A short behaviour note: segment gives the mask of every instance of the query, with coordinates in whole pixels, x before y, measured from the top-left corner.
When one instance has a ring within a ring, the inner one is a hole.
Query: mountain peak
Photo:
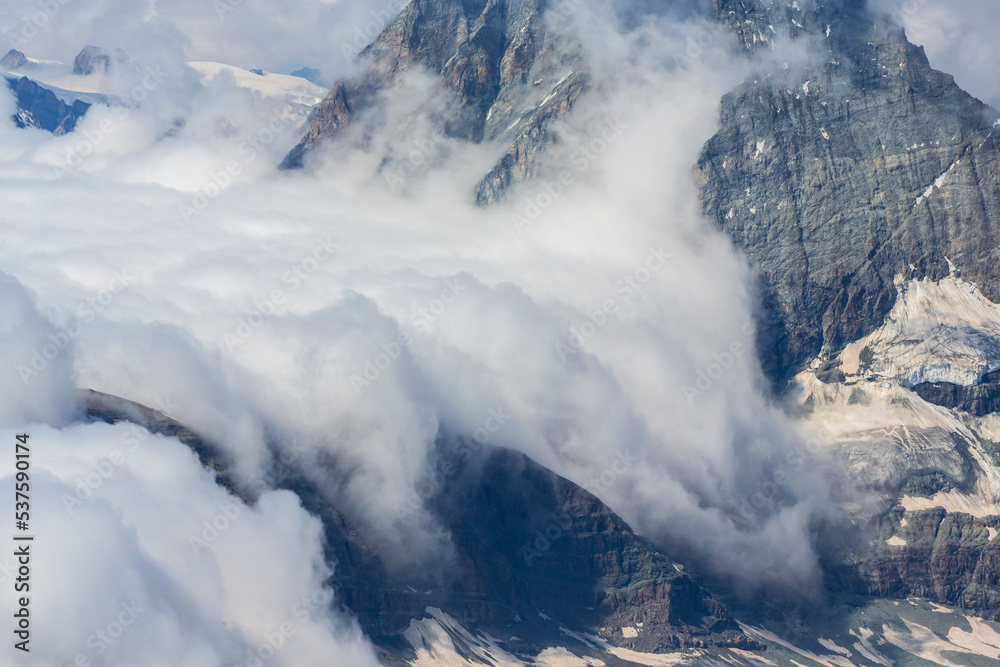
[[[30,64],[31,61],[21,51],[14,49],[10,49],[0,60],[0,66],[8,70],[16,70],[24,67]]]
[[[109,49],[91,45],[86,45],[74,59],[73,75],[88,75],[96,73],[110,73],[120,68],[129,68],[134,60],[121,48]]]

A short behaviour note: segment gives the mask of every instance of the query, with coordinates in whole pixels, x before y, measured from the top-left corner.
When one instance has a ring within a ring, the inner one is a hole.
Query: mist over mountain
[[[0,229],[0,429],[7,440],[31,432],[36,547],[32,653],[2,648],[12,665],[760,665],[989,665],[1000,659],[1000,314],[996,276],[1000,187],[997,51],[990,34],[991,3],[877,0],[714,0],[710,2],[539,0],[97,3],[7,3],[0,24],[11,50],[0,61],[0,186],[6,203]],[[10,564],[0,558],[0,609],[12,619]],[[3,511],[14,512],[14,467],[2,469]]]

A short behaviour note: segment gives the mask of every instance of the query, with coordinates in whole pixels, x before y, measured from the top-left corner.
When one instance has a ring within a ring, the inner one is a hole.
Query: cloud
[[[66,423],[73,417],[75,410],[75,380],[70,350],[71,339],[67,332],[58,329],[38,312],[35,298],[15,278],[0,272],[0,367],[4,368],[7,376],[0,386],[0,424],[12,424],[22,420],[43,421],[58,425]]]
[[[127,457],[72,515],[60,505],[127,436],[127,427],[65,425],[75,408],[74,387],[91,388],[153,405],[168,398],[172,416],[216,440],[235,461],[238,484],[266,471],[275,449],[297,442],[301,465],[395,567],[410,570],[445,561],[450,539],[420,505],[400,521],[398,508],[411,500],[435,459],[439,435],[488,433],[489,443],[521,451],[592,491],[661,547],[741,586],[811,591],[819,582],[811,531],[831,506],[822,457],[802,455],[804,433],[763,388],[749,325],[755,295],[747,263],[702,216],[690,167],[716,127],[719,98],[750,70],[715,27],[696,18],[659,17],[624,35],[587,36],[595,87],[557,127],[561,140],[544,161],[539,178],[512,191],[509,202],[483,211],[472,204],[472,186],[501,147],[447,142],[431,167],[395,192],[378,171],[383,146],[405,148],[414,100],[435,100],[436,85],[416,75],[365,128],[371,150],[331,144],[313,173],[281,173],[274,166],[298,137],[291,122],[272,127],[274,107],[222,77],[202,87],[182,69],[125,117],[74,167],[57,171],[115,109],[98,107],[78,131],[64,137],[2,129],[0,178],[9,186],[1,258],[11,278],[0,281],[6,317],[2,382],[5,425],[32,429],[49,453],[38,457],[41,534],[64,536],[60,550],[46,546],[50,579],[69,600],[101,599],[94,614],[40,616],[39,629],[67,628],[49,659],[65,660],[132,597],[149,609],[106,662],[232,663],[258,647],[298,599],[323,584],[318,524],[286,493],[268,493],[197,557],[188,542],[232,502],[179,443],[155,437]],[[36,45],[111,41],[111,26],[130,26],[151,42],[150,53],[279,64],[281,49],[301,60],[330,26],[328,12],[368,12],[372,5],[315,5],[294,19],[300,38],[269,3],[246,2],[222,20],[229,38],[215,43],[210,5],[175,3],[101,9],[68,3]],[[361,666],[371,658],[351,621],[325,612],[308,621],[275,659],[296,665],[339,653]],[[75,330],[66,351],[25,392],[15,371],[51,333]],[[58,556],[94,542],[78,565]],[[38,609],[56,606],[42,595]]]
[[[222,666],[253,664],[286,665],[378,665],[356,625],[332,611],[330,591],[323,586],[330,572],[322,559],[322,528],[290,492],[267,492],[252,509],[226,493],[202,467],[191,451],[179,442],[124,425],[89,424],[58,430],[43,426],[30,426],[32,521],[30,610],[33,627],[30,655],[17,652],[9,641],[3,649],[7,662],[28,665],[79,664],[104,665],[132,664]],[[14,475],[8,472],[2,479],[4,512],[13,513]],[[6,617],[14,617],[15,598],[6,595],[0,605]],[[5,580],[12,580],[11,562],[0,562]],[[16,431],[3,428],[0,438],[13,443]]]
[[[378,35],[404,5],[398,0],[342,0],[335,2],[260,0],[160,0],[143,2],[83,0],[10,0],[0,14],[0,34],[5,48],[17,48],[31,57],[71,62],[85,44],[121,48],[145,63],[207,60],[287,74],[304,66],[319,68],[329,82],[346,72],[358,52]]]

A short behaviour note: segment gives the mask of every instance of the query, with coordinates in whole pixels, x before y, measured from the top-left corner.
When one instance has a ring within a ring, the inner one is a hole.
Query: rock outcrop
[[[10,49],[0,60],[0,67],[10,71],[18,70],[30,66],[31,62],[23,53],[15,49]]]
[[[721,101],[721,129],[705,146],[697,166],[705,210],[748,256],[759,272],[761,292],[759,350],[766,369],[779,389],[806,362],[821,354],[832,355],[880,325],[896,298],[894,276],[939,278],[950,274],[949,260],[991,299],[1000,298],[1000,246],[997,242],[1000,216],[1000,137],[997,113],[960,89],[951,76],[931,69],[923,50],[908,42],[901,29],[867,11],[862,0],[824,1],[794,4],[772,0],[714,0],[714,11],[748,49],[762,49],[782,30],[807,40],[818,55],[811,66],[754,74]]]
[[[499,200],[509,185],[533,176],[540,151],[555,140],[550,121],[564,115],[588,85],[589,77],[577,46],[552,27],[546,15],[548,0],[413,0],[360,56],[365,71],[359,77],[338,82],[316,110],[304,137],[282,162],[284,169],[301,167],[307,154],[322,142],[339,136],[365,112],[371,111],[379,94],[393,89],[405,74],[422,68],[438,77],[451,97],[451,110],[441,122],[444,135],[474,142],[497,141],[509,147],[501,159],[483,178],[475,190],[478,203],[486,204]]]

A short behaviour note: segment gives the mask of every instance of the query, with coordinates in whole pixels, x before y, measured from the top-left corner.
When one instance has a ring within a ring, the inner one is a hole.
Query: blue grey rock
[[[58,136],[72,131],[78,122],[86,113],[91,105],[83,100],[75,100],[71,103],[66,103],[49,89],[26,77],[20,76],[6,76],[5,81],[14,93],[18,109],[13,118],[18,127],[35,127],[47,130]]]
[[[711,646],[753,649],[761,646],[745,635],[725,606],[650,543],[637,535],[595,496],[518,453],[456,440],[443,456],[438,492],[425,505],[451,533],[455,553],[445,573],[390,570],[364,535],[303,471],[287,465],[272,469],[270,484],[295,492],[306,509],[323,522],[325,556],[337,572],[331,581],[338,602],[351,610],[367,634],[385,648],[387,664],[406,664],[400,636],[413,622],[426,616],[426,607],[438,607],[471,628],[482,629],[535,655],[542,648],[567,644],[560,628],[573,628],[601,636],[612,645],[652,652]],[[148,407],[100,392],[86,391],[83,399],[89,419],[113,423],[129,421],[157,433],[177,438],[192,449],[221,486],[252,504],[255,494],[241,488],[231,476],[232,464],[217,446],[176,421]],[[625,638],[619,628],[644,624],[641,636]],[[553,617],[547,624],[538,619],[537,610],[546,609]],[[328,474],[338,474],[332,461]]]
[[[317,69],[308,67],[303,67],[290,73],[290,75],[302,78],[318,85],[321,85],[322,77],[321,71]]]
[[[15,71],[31,65],[31,61],[29,61],[25,54],[15,49],[10,49],[0,60],[0,67],[2,67],[9,71]]]

